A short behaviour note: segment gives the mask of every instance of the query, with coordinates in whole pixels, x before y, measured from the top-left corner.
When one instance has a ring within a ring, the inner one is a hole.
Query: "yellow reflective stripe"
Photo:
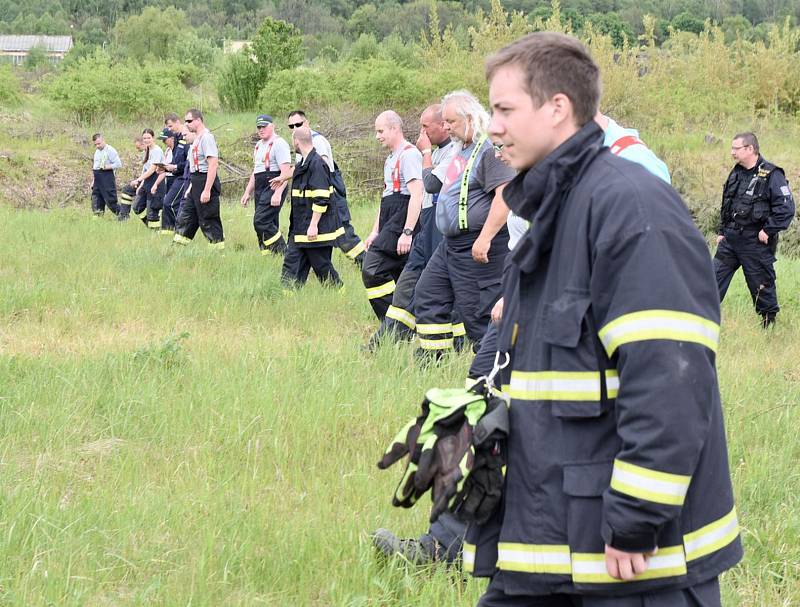
[[[368,299],[374,299],[386,296],[394,292],[396,285],[395,281],[392,280],[388,282],[378,286],[366,289]]]
[[[180,234],[176,233],[173,239],[173,242],[178,244],[185,245],[189,244],[191,241],[191,239],[187,237]]]
[[[600,400],[601,396],[600,375],[599,371],[577,372],[547,371],[528,372],[518,371],[512,371],[509,384],[503,389],[511,398],[522,400],[543,400],[588,401],[595,402]],[[606,370],[606,377],[607,394],[609,398],[616,398],[619,390],[619,376],[615,370]]]
[[[266,256],[271,255],[274,253],[270,250],[266,249],[262,249],[260,252],[262,256]]]
[[[166,229],[161,229],[159,232],[159,234],[164,235],[174,235],[174,230]]]
[[[304,198],[330,198],[333,192],[333,188],[332,186],[327,189],[302,190],[296,189],[292,189],[291,194],[293,197]]]
[[[344,254],[351,259],[355,259],[359,255],[365,251],[366,249],[365,245],[363,241],[358,241],[360,242]]]
[[[466,331],[464,323],[463,323],[453,324],[452,326],[452,330],[454,337],[466,336]]]
[[[324,233],[318,234],[317,238],[312,241],[305,235],[294,235],[294,242],[307,243],[311,243],[332,241],[344,234],[344,229],[340,227],[335,232],[329,233]]]
[[[422,335],[428,335],[447,334],[452,333],[453,327],[449,322],[444,324],[418,324],[417,328],[417,332]]]
[[[726,546],[735,540],[740,534],[737,514],[734,508],[731,512],[719,519],[695,531],[684,536],[684,544],[687,561],[692,561],[712,553]]]
[[[533,573],[571,574],[571,562],[569,545],[537,545],[500,542],[498,546],[498,556],[497,567],[501,570]]]
[[[282,236],[281,232],[279,230],[276,234],[265,240],[264,241],[264,246],[268,246],[274,243],[279,240]]]
[[[155,220],[157,221],[148,221],[147,226],[148,224],[148,228],[153,229],[159,229],[161,225],[160,220]]]
[[[312,204],[312,212],[315,212],[323,214],[327,211],[328,207],[315,204]]]
[[[412,330],[415,329],[416,323],[415,316],[409,312],[401,308],[390,305],[386,313],[386,317],[402,323]]]
[[[645,572],[634,577],[631,582],[685,575],[687,571],[686,560],[682,546],[659,548],[657,554],[648,558],[648,568]],[[575,583],[626,583],[625,581],[610,577],[606,569],[605,555],[601,553],[572,553],[572,578]]]
[[[435,350],[448,349],[453,347],[453,337],[441,339],[430,339],[420,338],[419,342],[422,349],[429,350]]]
[[[217,250],[224,250],[225,248],[225,244],[224,240],[219,242],[213,243],[209,243],[209,247],[212,249]]]
[[[684,502],[691,480],[691,476],[673,474],[652,470],[622,461],[618,459],[615,461],[610,487],[621,493],[641,499],[661,504],[681,506]]]
[[[464,571],[468,573],[472,573],[474,569],[476,546],[465,542],[464,541],[462,551],[462,567]]]
[[[703,345],[716,352],[718,347],[720,329],[718,324],[694,314],[669,310],[646,310],[622,315],[604,326],[598,333],[601,340],[609,356],[613,354],[619,346],[637,341],[654,340],[671,340],[697,343]]]
[[[330,198],[333,191],[333,187],[332,186],[327,189],[304,190],[305,197],[324,198]]]

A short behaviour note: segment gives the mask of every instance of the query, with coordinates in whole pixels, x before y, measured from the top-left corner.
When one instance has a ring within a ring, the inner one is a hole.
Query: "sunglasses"
[[[195,120],[193,119],[185,119],[184,123],[191,123]]]
[[[287,125],[289,129],[293,130],[294,128],[298,128],[303,126],[303,125],[302,121],[301,123],[291,123]]]

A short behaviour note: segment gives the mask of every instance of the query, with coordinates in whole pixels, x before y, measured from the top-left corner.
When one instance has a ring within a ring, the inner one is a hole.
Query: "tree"
[[[114,38],[116,50],[121,56],[133,58],[142,62],[148,57],[163,59],[169,58],[179,38],[175,32],[184,31],[188,28],[186,16],[183,11],[170,7],[163,10],[150,5],[137,15],[133,15],[117,23],[114,29]]]
[[[674,29],[678,31],[685,31],[697,34],[701,33],[704,29],[705,25],[703,20],[696,17],[687,12],[683,12],[673,17],[671,24]]]

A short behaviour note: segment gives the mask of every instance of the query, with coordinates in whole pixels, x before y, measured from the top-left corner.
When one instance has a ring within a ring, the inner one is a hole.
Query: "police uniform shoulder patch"
[[[782,195],[788,197],[792,196],[792,194],[790,188],[786,185],[780,188]]]

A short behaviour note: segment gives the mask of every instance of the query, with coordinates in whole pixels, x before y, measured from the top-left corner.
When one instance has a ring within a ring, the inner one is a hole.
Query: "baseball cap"
[[[270,115],[262,114],[257,117],[256,122],[256,127],[266,126],[273,123],[273,119]]]
[[[162,141],[164,141],[169,138],[171,137],[175,137],[175,134],[168,128],[164,128],[161,134],[158,135],[158,139]]]

